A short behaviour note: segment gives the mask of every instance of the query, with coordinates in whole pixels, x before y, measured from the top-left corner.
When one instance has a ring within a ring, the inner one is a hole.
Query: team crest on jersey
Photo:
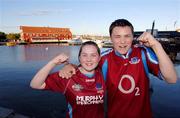
[[[140,62],[140,59],[138,57],[135,57],[131,58],[132,59],[128,62],[131,64],[136,64]]]
[[[103,93],[104,92],[103,87],[101,83],[96,83],[96,87],[97,93]]]
[[[83,88],[83,86],[79,84],[74,84],[73,86],[72,84],[72,89],[74,89],[76,91],[81,91]]]

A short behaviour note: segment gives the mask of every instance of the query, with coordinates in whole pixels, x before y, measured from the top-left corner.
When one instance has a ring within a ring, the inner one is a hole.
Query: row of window
[[[29,34],[31,33],[24,33],[25,38],[26,36],[35,37],[67,37],[71,36],[70,32],[69,34],[45,34],[33,33]]]

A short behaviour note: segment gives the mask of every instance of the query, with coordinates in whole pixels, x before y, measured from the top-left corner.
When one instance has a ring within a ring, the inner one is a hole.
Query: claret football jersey
[[[128,52],[126,55],[122,55],[112,49],[112,50],[105,52],[108,53],[103,55],[100,62],[100,66],[102,69],[103,74],[105,81],[106,79],[107,95],[107,102],[108,107],[107,114],[108,118],[152,118],[152,115],[150,103],[149,86],[149,82],[147,72],[146,70],[150,70],[148,72],[153,74],[157,76],[161,76],[157,59],[154,54],[153,51],[147,48],[137,47],[132,47]],[[144,63],[143,58],[145,58],[145,62]]]
[[[64,79],[59,77],[57,72],[49,75],[45,81],[46,85],[45,89],[46,89],[62,93],[65,95],[68,106],[68,111],[66,115],[67,118],[104,118],[104,101],[105,85],[103,77],[100,71],[97,69],[92,77],[89,77],[83,74],[77,69],[77,71],[75,75],[74,75],[69,79]]]

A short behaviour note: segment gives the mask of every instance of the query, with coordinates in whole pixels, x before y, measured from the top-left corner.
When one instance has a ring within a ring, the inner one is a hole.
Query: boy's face
[[[112,31],[111,38],[113,45],[114,49],[120,53],[121,54],[126,54],[131,47],[132,46],[133,36],[132,32],[130,27],[127,26],[123,27],[117,26],[119,27],[115,27]]]

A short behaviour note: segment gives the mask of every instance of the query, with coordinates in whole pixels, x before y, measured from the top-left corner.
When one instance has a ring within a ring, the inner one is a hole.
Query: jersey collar
[[[127,55],[123,55],[119,53],[119,52],[115,50],[115,54],[120,57],[124,59],[130,58],[129,57],[130,53],[131,55],[132,49],[131,47],[126,54]]]

